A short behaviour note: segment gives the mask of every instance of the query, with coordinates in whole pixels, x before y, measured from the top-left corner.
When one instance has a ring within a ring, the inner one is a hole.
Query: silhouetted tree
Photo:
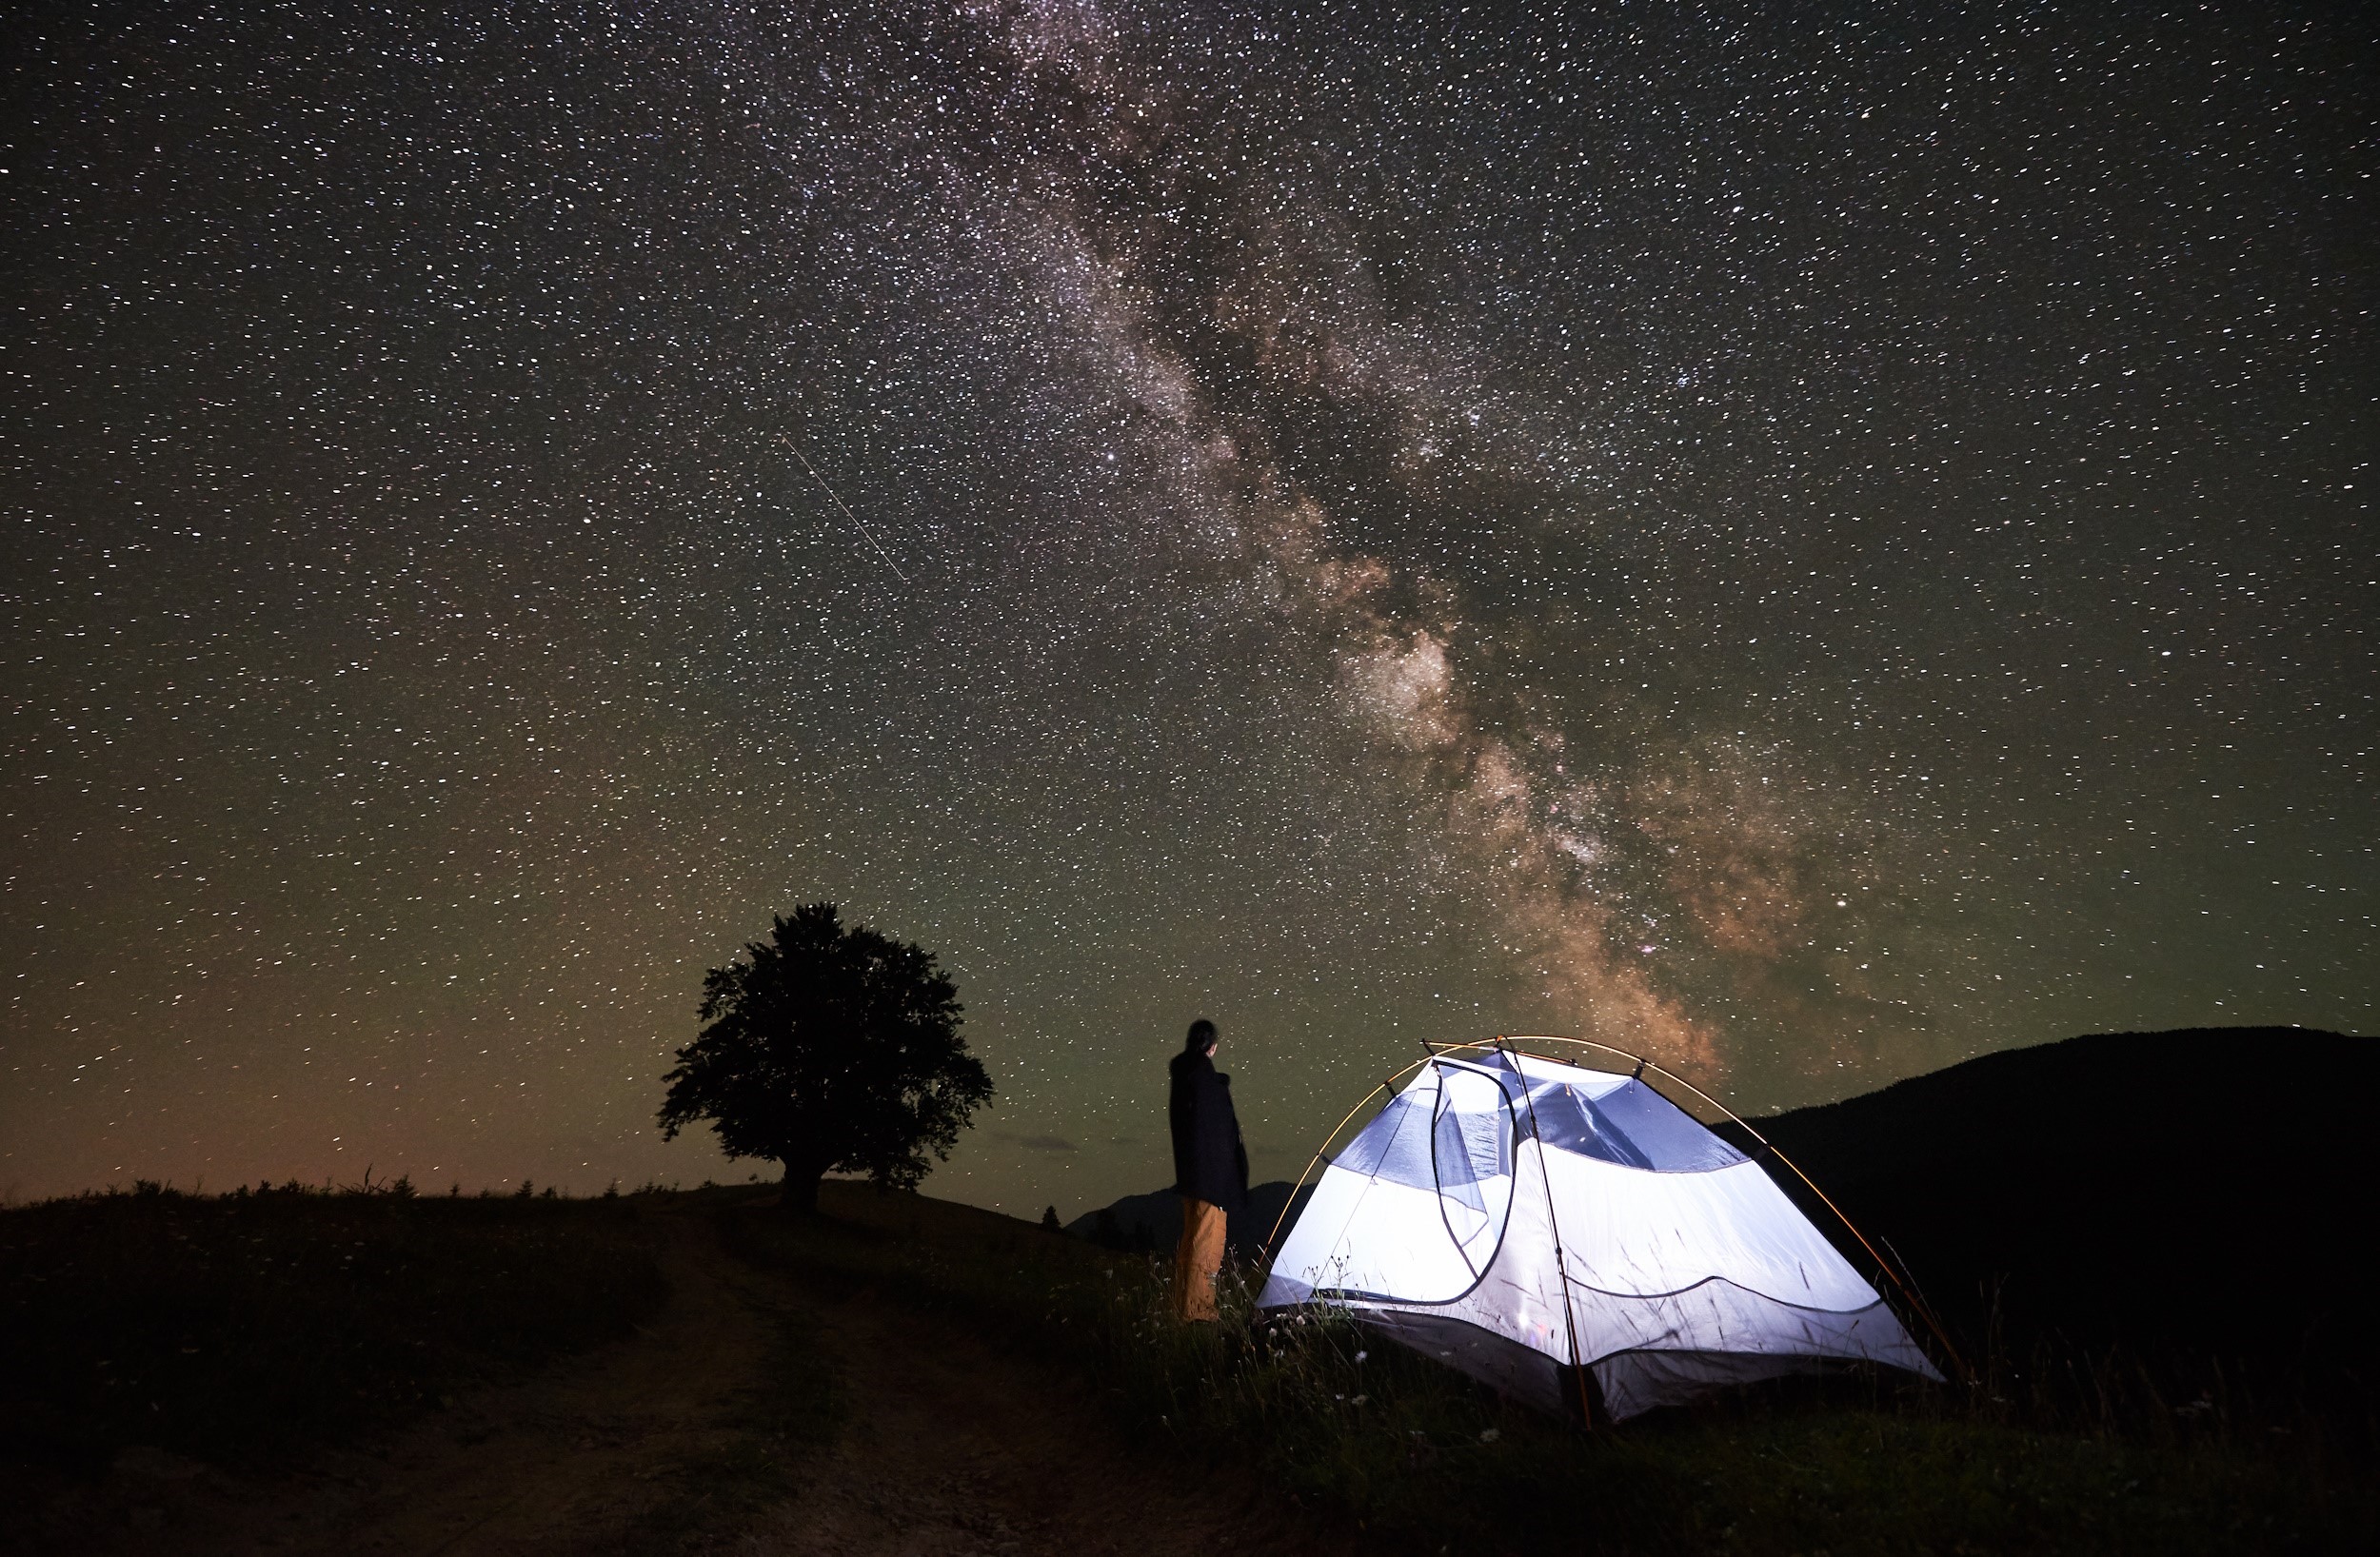
[[[912,1189],[948,1150],[994,1088],[959,1033],[961,1006],[931,954],[861,925],[843,928],[836,905],[818,902],[774,919],[770,939],[747,944],[743,959],[708,971],[698,1016],[704,1024],[694,1043],[679,1050],[659,1120],[667,1138],[695,1121],[709,1120],[726,1155],[776,1161],[783,1170],[784,1202],[789,1209],[815,1210],[820,1180],[828,1172],[863,1172],[883,1187]]]
[[[1062,1227],[1054,1205],[1045,1207],[1039,1226],[1045,1232],[1058,1232],[1062,1231]]]

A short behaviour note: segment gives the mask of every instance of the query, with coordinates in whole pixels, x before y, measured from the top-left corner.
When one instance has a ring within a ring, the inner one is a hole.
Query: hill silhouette
[[[1169,1189],[1126,1197],[1080,1217],[1066,1226],[1066,1232],[1119,1251],[1172,1252],[1180,1236],[1181,1225],[1180,1199]],[[1312,1188],[1298,1190],[1289,1181],[1270,1181],[1250,1187],[1246,1207],[1227,1214],[1226,1249],[1242,1259],[1256,1259],[1295,1192],[1299,1210]]]
[[[2012,1355],[2046,1342],[2097,1352],[2119,1345],[2145,1360],[2235,1359],[2265,1375],[2352,1388],[2341,1374],[2374,1378],[2373,1291],[2358,1271],[2376,1177],[2367,1147],[2380,1041],[2297,1028],[2232,1028],[2097,1035],[1987,1055],[1854,1098],[1752,1121],[1872,1238],[1889,1246],[1972,1350],[1995,1322]],[[1819,1226],[1848,1246],[1838,1225],[1789,1172],[1770,1167]]]

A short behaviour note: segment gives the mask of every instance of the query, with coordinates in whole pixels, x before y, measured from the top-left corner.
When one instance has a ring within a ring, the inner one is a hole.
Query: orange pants
[[[1218,1318],[1215,1286],[1225,1247],[1226,1212],[1220,1207],[1195,1198],[1182,1198],[1183,1226],[1176,1255],[1173,1299],[1176,1317],[1183,1322],[1212,1321]]]

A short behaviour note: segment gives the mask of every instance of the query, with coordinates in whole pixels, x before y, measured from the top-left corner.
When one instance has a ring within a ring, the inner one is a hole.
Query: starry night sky
[[[662,3],[608,9],[148,6],[5,22],[0,447],[1,1192],[407,1173],[425,1187],[744,1176],[651,1126],[671,1048],[691,1039],[701,976],[794,903],[821,899],[942,956],[1001,1095],[929,1192],[1035,1213],[1166,1183],[1161,1066],[1194,1015],[1218,1019],[1259,1177],[1293,1176],[1325,1127],[1424,1040],[1574,1032],[1655,1054],[1754,1112],[1849,1094],[1992,1049],[2096,1031],[2256,1021],[2369,1031],[2380,992],[2375,610],[2374,39],[2353,8],[1235,8],[1046,3],[836,9]]]

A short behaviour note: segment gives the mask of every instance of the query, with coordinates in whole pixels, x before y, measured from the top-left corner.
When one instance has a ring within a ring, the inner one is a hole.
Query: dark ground
[[[408,1424],[347,1434],[333,1448],[128,1444],[98,1459],[50,1455],[0,1467],[0,1549],[109,1554],[374,1553],[477,1557],[714,1550],[853,1556],[1331,1551],[1335,1541],[1283,1500],[1240,1474],[1181,1471],[1116,1440],[1098,1402],[1063,1376],[861,1282],[812,1279],[731,1256],[720,1229],[743,1208],[774,1222],[773,1191],[642,1197],[630,1209],[670,1294],[645,1324],[525,1378],[464,1388]],[[848,1217],[902,1216],[905,1235],[1028,1237],[1037,1252],[1052,1243],[1021,1224],[964,1207],[829,1184],[826,1204]]]

